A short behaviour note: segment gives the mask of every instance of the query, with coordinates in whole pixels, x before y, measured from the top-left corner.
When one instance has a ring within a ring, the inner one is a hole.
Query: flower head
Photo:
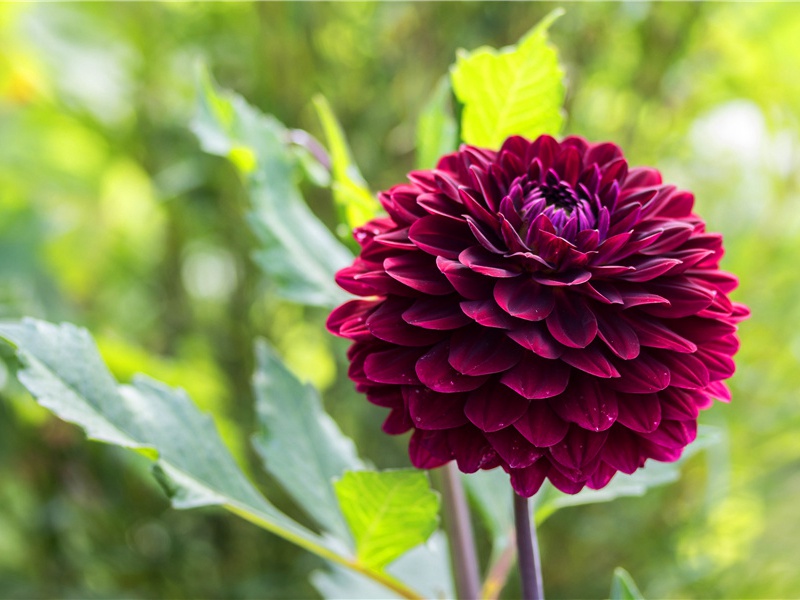
[[[617,145],[591,144],[576,136],[561,141],[543,135],[535,141],[511,136],[498,152],[467,146],[441,159],[435,170],[411,172],[409,184],[397,185],[379,197],[389,216],[373,220],[354,232],[362,251],[353,264],[336,274],[340,287],[361,297],[335,309],[327,322],[331,332],[354,341],[348,353],[351,378],[372,403],[391,409],[383,427],[391,435],[413,430],[409,450],[413,465],[430,469],[454,459],[462,472],[503,467],[517,492],[530,497],[547,478],[564,493],[605,486],[617,471],[632,473],[649,458],[673,462],[696,436],[698,411],[731,396],[723,381],[735,372],[732,357],[738,347],[735,324],[748,314],[745,307],[728,300],[737,278],[717,268],[723,252],[721,235],[706,232],[704,222],[692,212],[693,195],[663,183],[658,170],[629,167]]]

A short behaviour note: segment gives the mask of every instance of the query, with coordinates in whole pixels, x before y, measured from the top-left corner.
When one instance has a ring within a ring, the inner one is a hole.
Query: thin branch
[[[522,583],[522,594],[523,600],[544,600],[539,552],[535,526],[531,519],[528,499],[514,492],[514,507],[519,566]]]
[[[445,526],[449,538],[455,578],[457,597],[463,600],[475,600],[479,598],[480,588],[479,573],[472,526],[469,510],[458,470],[455,463],[451,462],[442,469],[442,489],[444,506]]]

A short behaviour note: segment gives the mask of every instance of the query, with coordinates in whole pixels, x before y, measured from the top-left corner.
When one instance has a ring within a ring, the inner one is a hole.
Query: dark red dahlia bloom
[[[362,249],[354,264],[336,274],[343,289],[362,297],[340,306],[329,316],[328,330],[354,342],[348,353],[351,378],[372,403],[392,409],[382,428],[391,435],[413,430],[409,451],[414,466],[430,469],[454,459],[462,472],[503,467],[517,493],[531,497],[546,479],[566,493],[605,486],[617,471],[631,474],[649,458],[673,462],[696,436],[698,410],[731,398],[723,381],[735,372],[732,357],[738,347],[735,324],[747,315],[747,308],[728,300],[737,278],[717,268],[723,252],[721,235],[706,232],[704,222],[692,213],[693,196],[663,183],[658,171],[647,168],[630,169],[617,145],[591,144],[575,136],[559,142],[544,135],[533,142],[520,137],[509,138],[498,152],[467,146],[441,159],[436,170],[410,173],[410,182],[380,194],[388,217],[373,220],[354,233]]]

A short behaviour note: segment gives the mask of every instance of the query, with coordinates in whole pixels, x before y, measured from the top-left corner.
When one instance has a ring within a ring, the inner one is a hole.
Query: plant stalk
[[[531,518],[528,499],[514,492],[514,507],[519,568],[522,585],[522,600],[543,600],[544,598],[539,551],[535,525]]]
[[[480,585],[478,563],[470,514],[459,472],[454,462],[449,462],[442,470],[442,489],[444,506],[445,526],[450,544],[455,580],[457,597],[463,600],[477,600],[480,596]]]

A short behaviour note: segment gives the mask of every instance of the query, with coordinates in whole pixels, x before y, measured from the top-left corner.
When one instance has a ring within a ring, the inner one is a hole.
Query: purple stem
[[[478,566],[470,514],[459,472],[454,462],[449,462],[442,470],[442,488],[444,507],[445,524],[450,544],[456,587],[457,597],[463,600],[471,600],[480,598],[480,584]]]
[[[522,600],[540,600],[544,599],[538,543],[536,533],[535,524],[531,520],[528,498],[521,496],[514,492],[514,507],[519,567],[522,585]]]

